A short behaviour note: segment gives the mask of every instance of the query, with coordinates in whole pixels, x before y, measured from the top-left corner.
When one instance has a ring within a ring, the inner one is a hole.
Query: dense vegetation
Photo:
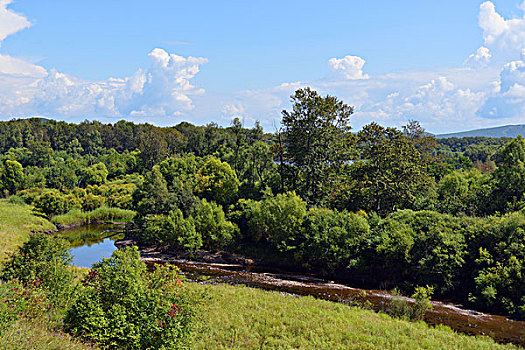
[[[485,310],[525,317],[525,141],[521,136],[514,139],[473,138],[436,140],[426,134],[417,122],[411,122],[401,130],[372,123],[355,134],[350,129],[352,109],[333,96],[323,97],[308,88],[292,95],[293,110],[283,112],[282,128],[272,134],[265,134],[259,125],[247,130],[236,118],[230,127],[222,128],[213,123],[200,128],[185,122],[167,129],[121,121],[113,125],[87,121],[78,125],[40,119],[16,120],[0,123],[0,190],[14,201],[24,201],[33,205],[40,214],[58,222],[72,222],[99,208],[137,211],[129,234],[160,249],[182,249],[192,252],[200,249],[233,251],[259,257],[268,262],[352,280],[363,285],[389,288],[398,287],[410,294],[418,286],[431,286],[438,296],[452,297]]]

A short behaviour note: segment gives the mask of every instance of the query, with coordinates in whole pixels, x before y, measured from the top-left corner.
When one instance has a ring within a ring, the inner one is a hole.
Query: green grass
[[[29,235],[31,231],[42,231],[56,228],[53,224],[44,218],[33,215],[32,210],[32,206],[8,203],[8,200],[0,200],[0,259],[4,259],[7,252],[12,252],[19,246],[28,240]]]
[[[501,345],[488,338],[475,337],[459,334],[444,326],[433,328],[421,322],[413,323],[392,318],[384,314],[308,297],[298,297],[241,286],[220,285],[212,286],[204,286],[191,282],[186,282],[188,288],[198,291],[206,291],[210,298],[205,304],[202,315],[203,325],[198,334],[195,349],[492,349],[517,348],[512,345]]]
[[[96,222],[121,221],[129,221],[136,215],[135,211],[111,207],[101,207],[89,212],[83,212],[79,209],[73,209],[65,214],[56,216],[51,219],[53,223],[61,225],[77,225],[88,224]]]
[[[5,334],[0,339],[0,350],[46,350],[91,349],[97,348],[81,343],[70,336],[59,331],[48,330],[48,326],[42,322],[23,320],[19,320],[6,330]]]

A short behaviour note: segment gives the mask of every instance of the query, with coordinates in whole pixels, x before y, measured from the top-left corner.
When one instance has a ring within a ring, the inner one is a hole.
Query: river
[[[352,304],[367,303],[377,311],[383,310],[393,297],[387,291],[361,289],[318,278],[314,276],[302,275],[253,266],[249,266],[234,264],[220,264],[193,262],[173,259],[169,259],[170,263],[177,266],[190,277],[209,276],[211,281],[220,283],[241,284],[269,290],[274,290],[301,295],[310,295],[324,299]],[[525,321],[517,321],[501,316],[484,313],[468,309],[460,305],[446,302],[432,301],[433,309],[426,312],[424,320],[431,325],[442,324],[446,325],[457,331],[473,335],[487,335],[500,342],[511,342],[525,347]],[[74,256],[72,264],[90,268],[92,263],[108,257],[116,249],[114,241],[123,237],[110,231],[117,231],[122,230],[122,226],[109,225],[93,225],[59,231],[59,235],[69,240],[72,245],[71,252]],[[166,258],[146,258],[145,261],[151,264],[166,262]],[[412,303],[413,299],[405,298],[408,303]]]

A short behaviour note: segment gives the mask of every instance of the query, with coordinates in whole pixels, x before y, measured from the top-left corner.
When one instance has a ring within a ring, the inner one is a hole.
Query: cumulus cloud
[[[53,69],[47,72],[41,67],[33,66],[34,73],[38,73],[42,76],[20,87],[12,93],[24,98],[10,97],[10,104],[0,105],[0,112],[5,115],[10,113],[19,115],[30,114],[39,114],[52,116],[73,117],[95,116],[100,117],[144,117],[149,116],[157,118],[178,116],[185,111],[193,110],[192,96],[203,94],[204,90],[194,86],[191,81],[199,71],[199,66],[207,62],[206,58],[192,57],[184,57],[169,53],[162,49],[156,48],[149,54],[151,65],[147,68],[137,70],[135,74],[125,79],[109,79],[105,81],[91,82],[59,72]]]
[[[366,61],[360,57],[348,55],[340,59],[334,58],[329,59],[328,63],[330,68],[335,72],[342,75],[346,79],[352,80],[357,79],[366,79],[370,77],[366,74],[364,74],[362,69]]]
[[[488,64],[492,56],[489,49],[483,46],[479,48],[478,49],[475,54],[471,54],[467,59],[465,62],[465,65],[470,66],[475,66],[481,64]]]
[[[518,58],[525,47],[525,0],[520,7],[524,10],[524,15],[520,18],[504,19],[496,10],[495,6],[492,2],[488,1],[480,5],[479,24],[483,31],[484,45],[494,52],[498,59],[505,60],[510,60]]]

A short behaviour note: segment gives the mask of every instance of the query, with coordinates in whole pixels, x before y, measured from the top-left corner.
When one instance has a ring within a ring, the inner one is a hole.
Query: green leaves
[[[294,103],[292,112],[283,111],[282,123],[284,127],[284,136],[286,144],[286,159],[295,166],[297,172],[293,177],[292,182],[302,197],[310,203],[320,203],[327,194],[331,186],[330,179],[331,175],[337,172],[344,162],[356,156],[353,149],[354,137],[350,132],[349,117],[353,112],[353,108],[348,106],[333,96],[321,97],[316,91],[307,88],[296,91],[290,100]]]
[[[157,266],[154,272],[147,272],[145,263],[141,261],[136,247],[118,250],[109,258],[95,264],[84,281],[85,288],[66,316],[65,323],[67,330],[86,339],[93,340],[103,347],[125,349],[177,349],[188,348],[193,334],[195,310],[177,275],[177,270],[168,266]]]

